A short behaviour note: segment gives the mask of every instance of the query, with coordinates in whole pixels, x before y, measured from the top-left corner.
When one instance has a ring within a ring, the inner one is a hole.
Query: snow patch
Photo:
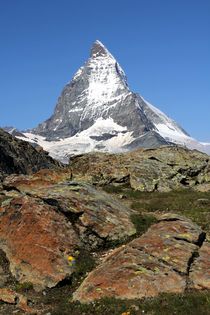
[[[50,156],[63,162],[68,164],[69,157],[76,154],[87,153],[91,151],[97,151],[117,153],[123,151],[121,148],[134,140],[132,136],[132,132],[128,132],[126,127],[121,126],[116,123],[112,118],[104,119],[99,117],[91,127],[71,137],[63,139],[59,139],[58,141],[47,141],[44,137],[30,133],[24,133],[25,137],[27,137],[27,142],[35,143],[41,146],[44,150],[48,151]],[[90,137],[103,137],[104,134],[109,134],[113,136],[111,139],[98,141]],[[22,137],[17,137],[23,140],[26,140],[26,138]]]

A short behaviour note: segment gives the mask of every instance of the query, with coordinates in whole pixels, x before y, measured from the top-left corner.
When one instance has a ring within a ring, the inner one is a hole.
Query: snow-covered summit
[[[72,136],[78,132],[86,129],[92,125],[96,119],[107,114],[110,108],[118,102],[122,101],[130,92],[127,85],[126,77],[122,69],[116,60],[101,42],[97,41],[92,45],[90,57],[84,65],[76,73],[70,83],[67,84],[63,90],[59,98],[53,115],[46,121],[38,126],[33,132],[46,136],[51,139],[55,139],[61,137],[65,137]]]
[[[106,47],[97,39],[93,44],[91,49],[90,56],[83,66],[76,72],[72,79],[64,88],[58,100],[53,114],[50,118],[28,133],[23,135],[30,141],[39,144],[49,151],[52,156],[62,160],[67,159],[69,155],[96,150],[114,152],[118,152],[132,149],[138,147],[154,147],[166,144],[180,144],[192,148],[196,148],[202,151],[208,151],[209,146],[200,143],[189,136],[185,130],[154,106],[146,101],[143,97],[132,92],[128,86],[126,76],[120,65]]]

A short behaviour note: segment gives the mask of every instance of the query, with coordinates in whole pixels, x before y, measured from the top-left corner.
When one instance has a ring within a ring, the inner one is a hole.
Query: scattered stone
[[[43,170],[33,175],[11,175],[6,178],[3,183],[5,189],[2,193],[0,200],[1,211],[0,232],[0,248],[5,252],[10,263],[10,270],[12,274],[20,283],[29,282],[33,284],[35,290],[39,291],[49,287],[53,287],[59,282],[69,277],[74,272],[74,264],[70,263],[69,257],[75,257],[75,252],[82,247],[90,250],[116,242],[122,242],[137,232],[130,218],[132,211],[104,192],[100,192],[88,185],[80,183],[69,181],[71,172],[69,170],[65,171],[53,171]]]
[[[37,312],[28,306],[28,301],[26,297],[21,294],[19,294],[14,291],[10,289],[5,288],[1,288],[0,291],[0,301],[10,304],[14,304],[15,305],[20,309],[28,314],[37,314]]]
[[[210,199],[205,198],[201,198],[197,200],[198,203],[202,205],[206,205],[210,204]]]
[[[12,304],[16,304],[16,299],[17,295],[16,292],[15,292],[12,290],[4,288],[1,288],[0,291],[0,300],[7,303]]]

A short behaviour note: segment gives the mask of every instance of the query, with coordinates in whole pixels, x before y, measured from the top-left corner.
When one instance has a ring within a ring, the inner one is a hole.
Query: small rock
[[[28,306],[28,301],[26,297],[10,289],[5,288],[1,288],[3,289],[0,289],[0,301],[2,301],[6,303],[17,305],[17,307],[25,312],[27,312],[27,314],[36,314],[35,310],[34,310]],[[18,312],[18,309],[17,311],[14,312]]]
[[[122,199],[126,199],[127,197],[127,196],[122,194],[118,196],[120,197],[118,198]]]
[[[210,200],[206,198],[199,198],[201,199],[197,199],[197,202],[202,205],[206,205],[210,203]]]
[[[135,305],[131,305],[131,308],[135,310],[135,311],[139,311],[139,306],[138,306],[134,304]]]

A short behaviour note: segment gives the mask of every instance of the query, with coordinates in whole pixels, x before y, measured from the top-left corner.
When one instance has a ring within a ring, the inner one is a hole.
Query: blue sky
[[[103,42],[120,63],[127,75],[129,85],[133,91],[138,92],[153,104],[179,123],[186,131],[199,140],[210,142],[210,0],[204,0],[88,0],[0,0],[0,126],[12,125],[21,129],[33,127],[51,115],[54,109],[58,97],[63,87],[88,57],[91,44],[97,39]]]

